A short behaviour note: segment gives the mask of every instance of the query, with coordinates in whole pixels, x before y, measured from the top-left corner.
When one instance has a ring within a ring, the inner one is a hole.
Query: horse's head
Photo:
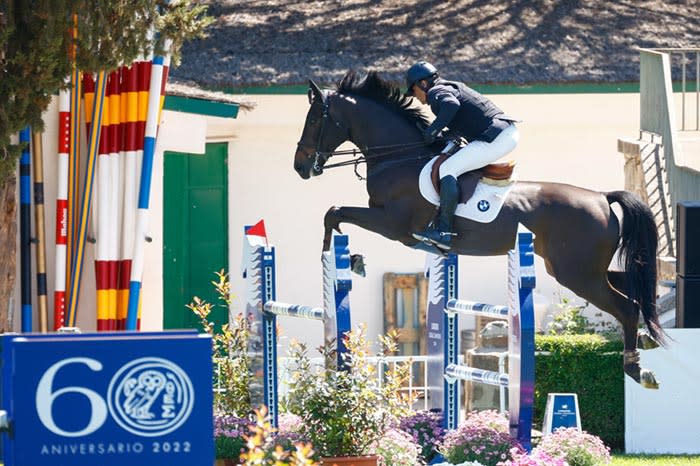
[[[313,81],[309,81],[308,95],[310,106],[300,140],[297,145],[294,160],[294,169],[304,180],[321,174],[324,166],[333,151],[348,138],[348,133],[333,114],[333,110],[330,105],[335,94],[329,91],[321,90]]]

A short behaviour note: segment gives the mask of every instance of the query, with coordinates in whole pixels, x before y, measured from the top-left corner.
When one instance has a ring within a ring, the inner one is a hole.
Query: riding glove
[[[438,130],[432,129],[429,127],[425,129],[424,129],[422,133],[424,142],[427,145],[432,145],[435,141],[437,136]]]

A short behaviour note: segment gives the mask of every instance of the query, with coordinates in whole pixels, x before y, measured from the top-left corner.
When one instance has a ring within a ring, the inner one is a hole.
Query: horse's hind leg
[[[608,272],[608,277],[587,281],[584,291],[580,293],[583,298],[587,299],[594,305],[615,317],[622,325],[624,336],[624,355],[623,363],[625,373],[644,387],[655,389],[659,386],[653,372],[640,366],[640,357],[637,348],[639,313],[637,306],[617,289],[624,289],[624,272]]]
[[[651,336],[647,330],[642,328],[637,330],[637,336],[636,347],[639,349],[648,350],[657,348],[661,345]],[[625,273],[618,271],[608,271],[608,278],[612,287],[616,290],[626,291],[627,287],[625,279]]]

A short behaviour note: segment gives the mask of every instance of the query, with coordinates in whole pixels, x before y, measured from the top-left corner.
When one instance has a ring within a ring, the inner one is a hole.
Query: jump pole
[[[32,131],[32,160],[34,191],[36,263],[37,299],[39,331],[43,333],[48,332],[48,311],[47,288],[46,259],[45,211],[44,206],[43,150],[42,137],[43,133],[36,131]]]
[[[31,130],[29,126],[20,131],[19,136],[19,142],[25,144],[22,150],[19,166],[20,191],[20,248],[21,262],[20,266],[21,276],[21,328],[22,332],[32,332],[32,298],[31,275],[31,214],[30,210],[31,200],[31,173],[30,138]]]
[[[66,308],[66,288],[68,225],[68,184],[69,158],[71,135],[71,126],[70,104],[71,96],[69,90],[60,90],[59,95],[59,117],[58,140],[58,171],[56,205],[56,223],[55,234],[56,250],[54,292],[54,330],[57,330],[63,326]]]
[[[136,232],[132,257],[131,276],[129,286],[129,294],[125,330],[137,330],[140,299],[144,262],[144,244],[147,240],[150,217],[149,213],[150,201],[151,180],[155,155],[156,140],[160,115],[161,97],[164,84],[167,79],[167,72],[170,62],[170,57],[169,53],[170,41],[166,41],[165,48],[165,56],[154,56],[151,70],[149,92],[148,110],[145,127],[143,159],[141,171],[136,220]]]

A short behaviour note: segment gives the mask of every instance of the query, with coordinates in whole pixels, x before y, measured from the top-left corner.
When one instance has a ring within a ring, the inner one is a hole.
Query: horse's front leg
[[[324,225],[325,231],[323,245],[323,251],[329,250],[333,229],[341,234],[340,223],[349,223],[379,234],[389,239],[396,240],[400,240],[407,229],[390,221],[383,207],[371,207],[367,208],[357,207],[334,207],[329,209],[325,215],[324,220]]]

